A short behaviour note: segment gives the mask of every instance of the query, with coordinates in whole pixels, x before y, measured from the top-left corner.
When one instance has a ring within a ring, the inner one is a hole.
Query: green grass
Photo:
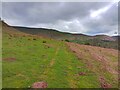
[[[64,42],[62,42],[54,40],[39,38],[35,39],[37,40],[32,40],[33,37],[27,37],[29,36],[23,37],[21,36],[11,37],[7,34],[3,34],[3,59],[8,58],[16,58],[16,60],[12,61],[3,60],[3,74],[2,72],[3,78],[3,88],[17,88],[15,87],[22,88],[26,88],[30,86],[35,82],[44,81],[48,83],[48,88],[96,88],[100,87],[98,80],[98,77],[94,74],[90,74],[83,76],[78,76],[78,72],[92,73],[86,66],[82,61],[83,60],[78,60],[78,59],[73,53],[69,51]],[[46,43],[43,43],[43,41],[46,41]],[[27,39],[32,39],[30,40]]]

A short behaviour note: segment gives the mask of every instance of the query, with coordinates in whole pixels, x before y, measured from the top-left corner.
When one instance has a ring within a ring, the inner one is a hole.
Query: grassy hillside
[[[64,43],[65,42],[61,42],[53,40],[49,40],[40,38],[36,38],[36,40],[33,40],[33,37],[12,37],[12,38],[8,35],[7,34],[3,34],[3,78],[3,87],[9,87],[7,88],[14,87],[23,87],[25,88],[32,85],[34,82],[41,81],[45,81],[47,82],[49,87],[54,88],[54,87],[61,88],[67,87],[65,88],[72,87],[70,88],[79,87],[97,87],[99,86],[99,82],[97,82],[97,77],[92,75],[83,77],[87,79],[86,85],[84,79],[79,81],[80,77],[77,76],[78,72],[79,74],[80,69],[76,67],[83,66],[84,68],[80,70],[84,71],[91,72],[85,68],[85,64],[84,64],[81,62],[70,52],[68,50]],[[92,83],[91,82],[90,84],[91,80],[95,80]],[[42,43],[45,41],[46,41],[46,43]],[[83,85],[81,84],[82,82],[83,84]]]
[[[30,34],[37,35],[50,38],[64,41],[72,42],[80,44],[85,44],[89,45],[88,44],[93,46],[97,46],[107,48],[111,48],[118,49],[118,42],[117,37],[111,37],[106,35],[102,35],[90,36],[82,34],[73,34],[61,32],[58,31],[53,29],[38,28],[34,28],[20,27],[13,27],[20,31],[26,33]]]
[[[104,54],[104,56],[110,64],[105,64],[108,65],[108,69],[112,69],[116,73],[112,73],[108,71],[104,71],[101,73],[99,66],[104,66],[104,64],[100,64],[103,62],[100,62],[98,58],[92,58],[92,56],[87,51],[85,52],[86,48],[90,48],[88,45],[85,49],[83,46],[79,47],[81,46],[76,47],[75,52],[72,48],[71,49],[71,45],[73,46],[77,44],[72,43],[72,44],[68,42],[67,44],[63,41],[59,41],[51,39],[39,37],[34,35],[31,35],[15,31],[10,27],[6,25],[4,25],[3,32],[3,39],[2,46],[3,44],[3,49],[2,53],[3,57],[2,61],[3,65],[3,74],[2,72],[3,78],[3,88],[27,88],[31,86],[34,82],[44,81],[48,83],[48,88],[100,88],[100,87],[104,88],[104,83],[106,88],[107,87],[117,88],[117,65],[116,67],[117,61],[117,55],[112,54],[115,53],[117,54],[117,50],[107,49],[99,48],[98,51],[102,50],[101,54],[100,52],[99,54],[96,49],[95,53],[98,53],[98,55]],[[88,64],[93,65],[92,69],[88,67]],[[80,53],[74,53],[79,52],[83,53],[83,57]],[[104,50],[107,51],[104,53],[102,53]],[[104,81],[99,80],[102,78]],[[90,61],[87,64],[86,61]],[[113,63],[113,68],[112,66],[111,66],[113,62],[115,65]],[[9,31],[11,32],[7,32],[7,30]],[[97,48],[99,47],[94,47]]]

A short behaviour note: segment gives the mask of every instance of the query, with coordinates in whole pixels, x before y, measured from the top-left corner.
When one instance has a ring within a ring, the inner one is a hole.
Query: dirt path
[[[56,50],[56,51],[53,58],[51,60],[49,64],[46,68],[42,75],[41,74],[41,78],[47,78],[47,75],[50,71],[52,66],[54,65],[55,61],[55,57],[58,53],[59,49],[59,46]]]
[[[55,56],[57,55],[60,48],[57,48],[54,56],[51,61],[49,65],[49,67],[52,67],[54,65],[55,61]]]

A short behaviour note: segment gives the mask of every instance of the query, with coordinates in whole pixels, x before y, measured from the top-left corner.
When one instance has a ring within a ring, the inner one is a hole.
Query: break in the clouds
[[[117,3],[113,2],[15,2],[3,2],[2,5],[2,19],[4,20],[10,25],[24,26],[31,27],[38,27],[51,28],[56,29],[63,32],[78,33],[82,33],[92,35],[101,34],[114,35],[115,32],[118,32],[118,8]]]

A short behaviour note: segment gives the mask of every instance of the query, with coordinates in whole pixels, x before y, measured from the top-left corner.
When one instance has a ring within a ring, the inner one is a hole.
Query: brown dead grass
[[[106,72],[107,73],[111,73],[112,76],[113,74],[113,81],[116,81],[116,83],[118,79],[117,75],[118,77],[118,69],[115,68],[118,68],[118,50],[110,49],[103,48],[94,46],[82,45],[74,43],[66,42],[66,43],[69,48],[78,58],[80,60],[84,63],[85,63],[88,69],[94,72],[99,76],[106,77],[104,76]],[[108,88],[112,86],[104,80],[104,82],[100,81],[101,85],[101,87],[106,88]],[[114,59],[110,57],[115,57],[116,59],[117,60],[112,60]]]
[[[3,60],[8,61],[15,61],[17,59],[12,57],[11,57],[9,58],[3,58]]]
[[[94,61],[99,63],[102,67],[101,66],[102,71],[103,69],[108,71],[113,74],[118,74],[118,73],[117,71],[113,69],[113,67],[117,67],[118,64],[116,63],[118,63],[117,60],[113,63],[112,60],[109,59],[108,56],[109,58],[108,54],[112,56],[118,57],[118,51],[113,49],[109,49],[103,48],[92,46],[83,45],[72,43],[66,42],[68,43],[66,43],[68,47],[69,47],[71,51],[75,53],[75,54],[80,60],[85,59],[83,60],[88,62],[84,62],[90,67],[94,66],[92,64]]]

